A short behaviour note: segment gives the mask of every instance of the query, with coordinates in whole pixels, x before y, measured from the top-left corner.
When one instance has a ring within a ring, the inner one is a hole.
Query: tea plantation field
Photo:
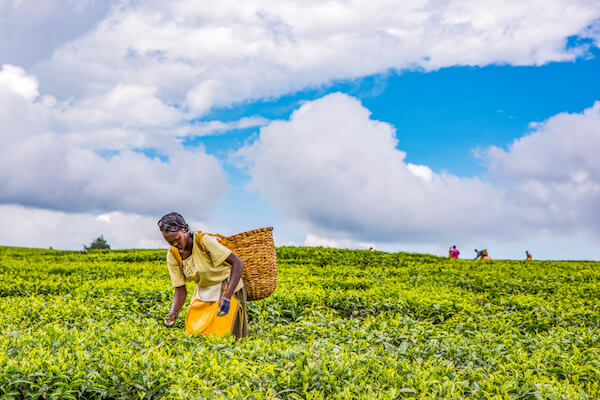
[[[57,399],[398,399],[600,399],[600,264],[595,262],[489,261],[453,260],[425,255],[312,248],[278,247],[279,283],[275,295],[249,304],[250,337],[240,342],[185,336],[182,316],[173,329],[164,328],[160,321],[170,306],[172,290],[164,262],[165,250],[145,250],[76,252],[0,247],[0,399]]]

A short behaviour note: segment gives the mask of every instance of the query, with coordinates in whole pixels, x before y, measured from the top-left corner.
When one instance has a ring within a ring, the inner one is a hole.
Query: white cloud
[[[166,102],[190,107],[198,116],[215,106],[228,106],[236,102],[276,96],[339,79],[351,79],[392,69],[421,69],[432,70],[455,65],[487,65],[497,63],[520,65],[537,65],[552,61],[572,60],[587,50],[586,45],[566,48],[567,37],[579,34],[586,35],[596,32],[600,15],[600,3],[586,0],[532,1],[507,0],[430,2],[403,2],[384,0],[366,3],[346,2],[282,2],[267,0],[244,2],[227,0],[200,7],[193,1],[164,2],[154,1],[125,3],[113,8],[107,17],[93,31],[59,48],[50,59],[37,65],[35,71],[49,90],[60,98],[107,91],[120,84],[157,88],[157,95]]]
[[[18,84],[16,90],[0,90],[0,139],[2,143],[0,147],[0,203],[14,203],[57,210],[85,211],[112,210],[146,214],[154,214],[176,209],[196,217],[206,217],[226,189],[224,173],[217,160],[201,150],[185,150],[172,139],[163,149],[168,162],[135,151],[126,125],[141,125],[146,129],[159,129],[176,121],[179,115],[152,96],[153,91],[144,88],[119,87],[105,96],[86,100],[73,106],[68,104],[49,101],[47,95],[37,102],[30,85]],[[129,146],[120,146],[97,137],[104,125],[124,130]],[[5,68],[0,76],[16,76],[28,84],[36,79],[26,74],[21,69]],[[109,157],[101,157],[94,151],[102,148],[119,149]],[[144,119],[144,109],[153,114]],[[86,129],[85,119],[93,119]],[[91,136],[87,143],[80,137]],[[69,129],[79,129],[78,135]]]
[[[527,222],[541,229],[553,229],[566,235],[584,231],[595,236],[600,236],[600,213],[597,206],[600,202],[600,160],[597,155],[600,150],[600,102],[596,102],[593,106],[580,113],[569,114],[563,113],[553,116],[543,123],[534,125],[535,131],[514,141],[506,151],[493,146],[487,153],[487,158],[490,164],[490,170],[507,188],[509,195],[522,206],[531,209],[534,217]]]
[[[149,214],[155,214],[174,208],[195,216],[206,217],[212,207],[225,190],[225,180],[220,166],[214,158],[200,152],[181,151],[173,155],[168,163],[130,151],[122,152],[110,158],[103,158],[88,150],[71,148],[54,134],[38,135],[33,139],[19,142],[0,151],[0,184],[3,188],[0,199],[4,203],[16,202],[23,204],[60,210],[86,211],[99,210],[119,210]]]
[[[197,135],[199,136],[220,134],[228,131],[249,128],[259,127],[267,125],[270,121],[260,116],[254,116],[250,117],[244,117],[239,120],[226,122],[214,120],[212,121],[204,121],[193,125],[192,127],[188,128],[190,135]]]
[[[21,65],[29,67],[34,63],[51,55],[58,46],[77,37],[94,28],[96,22],[105,17],[111,6],[121,0],[45,0],[41,2],[37,0],[2,0],[0,5],[0,62]]]
[[[407,165],[408,170],[416,176],[420,177],[426,181],[431,182],[433,178],[433,171],[428,167],[424,165],[417,165],[409,163]]]
[[[84,213],[71,213],[34,208],[28,208],[17,205],[6,204],[0,206],[0,225],[6,228],[0,231],[0,244],[10,246],[34,247],[62,249],[80,250],[101,235],[106,239],[112,249],[127,248],[168,248],[158,229],[157,222],[160,216],[150,217],[132,213],[113,212],[96,216]],[[192,219],[187,221],[192,229],[202,229],[202,223]]]
[[[309,233],[306,237],[304,242],[304,246],[321,247],[343,248],[352,249],[375,249],[376,247],[375,243],[358,242],[350,240],[343,240],[326,238],[315,235]]]
[[[591,39],[596,47],[600,47],[600,24],[597,20],[595,24],[591,24],[587,29],[582,32],[581,37],[587,39]]]
[[[249,168],[254,184],[266,198],[279,205],[290,216],[301,223],[316,236],[339,240],[390,242],[435,242],[449,239],[476,242],[480,240],[515,240],[520,237],[531,236],[540,238],[544,235],[568,236],[583,230],[600,237],[600,227],[597,208],[600,194],[600,165],[596,156],[600,146],[600,103],[580,114],[554,116],[540,126],[539,130],[515,142],[507,152],[492,147],[487,153],[494,175],[505,177],[491,182],[433,173],[428,167],[408,164],[404,161],[405,154],[398,150],[394,129],[388,124],[370,119],[369,112],[355,99],[339,92],[305,104],[293,113],[289,121],[276,121],[261,129],[260,136],[255,143],[239,151],[238,156]]]
[[[171,127],[181,123],[186,116],[175,108],[164,103],[156,96],[156,88],[133,85],[118,85],[102,95],[88,97],[66,109],[62,117],[70,127],[75,126],[93,127],[98,128],[108,126],[150,128]]]
[[[383,122],[371,120],[369,111],[362,106],[359,101],[344,94],[336,93],[305,104],[293,113],[289,121],[276,121],[261,129],[259,139],[252,145],[239,151],[239,155],[249,166],[253,181],[264,196],[282,207],[292,218],[304,222],[315,235],[334,238],[346,236],[365,241],[378,241],[419,240],[450,235],[459,227],[467,235],[477,235],[489,232],[489,224],[498,223],[504,216],[497,211],[501,201],[495,188],[477,179],[464,179],[445,174],[437,175],[425,166],[411,166],[404,162],[405,153],[396,149],[398,144],[393,127]]]
[[[29,208],[18,205],[5,204],[0,206],[0,223],[5,229],[0,230],[0,245],[11,246],[80,250],[101,235],[106,239],[112,249],[131,248],[144,248],[167,249],[167,245],[157,228],[157,221],[160,216],[150,217],[132,213],[114,212],[97,215],[56,211],[34,208]],[[577,236],[562,240],[552,237],[543,237],[514,243],[483,241],[483,246],[487,247],[494,258],[505,258],[524,259],[524,249],[531,251],[535,259],[560,259],[565,257],[565,249],[569,249],[570,259],[597,259],[597,246],[584,236]],[[278,243],[278,245],[298,245],[366,249],[372,247],[386,251],[403,251],[429,253],[446,256],[447,246],[437,244],[417,243],[404,243],[382,244],[380,248],[373,243],[365,243],[349,240],[335,240],[308,234],[303,243]],[[471,258],[474,254],[472,250],[473,246],[480,248],[482,241],[471,243],[457,242],[462,258]],[[186,218],[191,228],[206,231],[207,227],[202,221]]]
[[[35,77],[27,74],[23,68],[17,66],[5,64],[0,72],[0,90],[10,91],[20,95],[27,100],[32,101],[39,95],[38,88],[38,83]]]
[[[498,175],[511,179],[541,181],[546,183],[557,182],[567,182],[583,172],[595,181],[600,181],[600,159],[596,156],[600,146],[600,100],[591,107],[580,113],[563,113],[555,115],[544,122],[530,125],[534,131],[527,135],[514,141],[506,151],[496,147],[490,148],[488,152],[491,163],[490,169]]]

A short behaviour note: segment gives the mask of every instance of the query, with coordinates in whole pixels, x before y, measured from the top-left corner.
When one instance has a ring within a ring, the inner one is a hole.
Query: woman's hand
[[[173,303],[171,308],[171,312],[164,317],[163,324],[168,327],[173,326],[178,316],[178,313],[185,301],[187,296],[187,290],[185,285],[180,286],[174,289],[173,299]]]
[[[172,327],[174,324],[178,316],[178,313],[175,313],[171,312],[165,316],[165,318],[163,321],[163,325],[167,327]]]
[[[230,309],[230,300],[225,297],[221,297],[218,311],[217,316],[223,316],[228,314]]]

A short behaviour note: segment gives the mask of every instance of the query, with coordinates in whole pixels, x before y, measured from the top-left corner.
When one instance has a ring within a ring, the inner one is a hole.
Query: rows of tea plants
[[[186,336],[182,316],[173,329],[164,328],[160,320],[169,309],[172,292],[164,260],[166,250],[132,250],[76,252],[0,247],[0,399],[350,399],[471,399],[600,399],[600,276],[597,262],[487,261],[456,260],[416,254],[291,247],[278,247],[279,285],[270,298],[249,304],[250,337],[242,341]]]

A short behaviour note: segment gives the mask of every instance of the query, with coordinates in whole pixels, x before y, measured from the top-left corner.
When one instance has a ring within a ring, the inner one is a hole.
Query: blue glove
[[[217,315],[218,316],[223,316],[228,314],[229,313],[230,305],[230,300],[226,298],[222,297],[220,303],[219,309]]]

